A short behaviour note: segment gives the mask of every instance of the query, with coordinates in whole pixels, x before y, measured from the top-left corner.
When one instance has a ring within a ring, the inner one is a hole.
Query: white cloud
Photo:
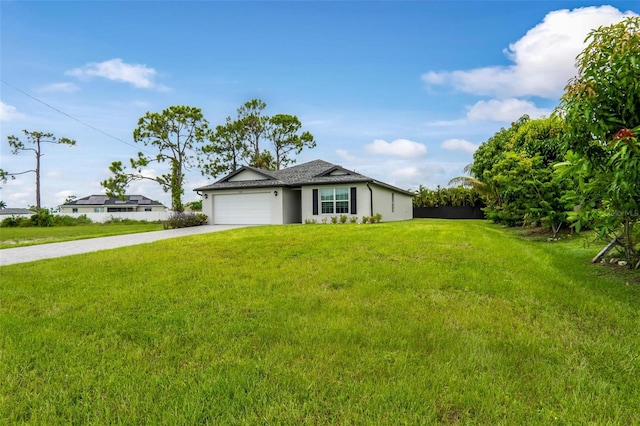
[[[18,112],[16,108],[12,106],[0,101],[0,121],[6,122],[15,120],[20,119],[25,117],[25,115],[19,112]]]
[[[389,143],[381,139],[376,139],[374,142],[365,146],[366,151],[372,154],[389,155],[408,158],[423,156],[427,153],[427,149],[425,145],[406,139],[397,139]]]
[[[459,150],[464,151],[470,153],[474,153],[477,149],[479,145],[475,144],[463,139],[448,139],[441,144],[441,148],[448,150]]]
[[[156,85],[153,81],[156,75],[156,70],[145,65],[124,63],[121,58],[116,58],[99,63],[95,62],[87,64],[83,67],[70,70],[64,74],[80,78],[95,77],[102,77],[111,80],[129,83],[138,88],[147,88],[166,89],[165,87]]]
[[[404,180],[414,180],[422,177],[423,172],[416,167],[412,166],[406,166],[408,167],[403,167],[392,171],[390,175],[394,178]]]
[[[73,83],[67,82],[57,83],[50,84],[41,88],[40,91],[45,92],[65,92],[70,93],[75,92],[81,90],[78,86]]]
[[[632,12],[622,12],[611,6],[577,8],[572,10],[563,9],[551,12],[546,15],[543,21],[530,30],[520,39],[505,49],[505,54],[514,64],[509,66],[492,66],[476,69],[439,72],[429,71],[422,76],[423,81],[429,85],[450,85],[461,92],[505,98],[530,95],[548,98],[556,98],[561,94],[568,80],[576,74],[575,65],[575,58],[584,47],[584,41],[588,33],[593,29],[618,22],[627,16],[636,15]]]
[[[342,149],[338,149],[335,151],[338,156],[346,161],[353,162],[358,162],[359,160],[358,158],[348,153],[348,151]]]
[[[551,111],[536,107],[532,102],[511,98],[510,99],[500,100],[493,99],[488,101],[480,101],[468,108],[467,118],[474,121],[481,120],[487,120],[505,122],[511,122],[515,121],[523,115],[526,114],[533,118],[539,118],[543,116],[549,116]]]

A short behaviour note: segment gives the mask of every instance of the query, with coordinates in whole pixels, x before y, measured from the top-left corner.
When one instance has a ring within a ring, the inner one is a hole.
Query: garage
[[[215,195],[213,198],[213,219],[214,224],[271,224],[271,206],[273,195],[269,192],[262,193],[248,193]]]

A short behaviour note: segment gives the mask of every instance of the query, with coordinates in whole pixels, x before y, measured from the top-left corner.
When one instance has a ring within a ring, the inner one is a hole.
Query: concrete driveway
[[[244,227],[249,225],[205,225],[201,226],[131,234],[55,243],[4,249],[0,250],[0,266],[34,261],[43,259],[60,257],[121,247],[152,242],[172,238],[215,232]]]

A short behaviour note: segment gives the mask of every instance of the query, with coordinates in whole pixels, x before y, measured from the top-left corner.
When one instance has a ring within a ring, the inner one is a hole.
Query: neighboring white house
[[[8,217],[21,217],[28,218],[35,214],[36,212],[28,209],[20,208],[5,208],[0,210],[0,221]]]
[[[60,214],[77,213],[81,214],[92,213],[110,213],[133,212],[155,212],[159,211],[163,212],[168,209],[162,204],[141,195],[126,195],[124,199],[109,197],[105,195],[92,195],[65,203],[60,206]]]
[[[215,183],[194,189],[203,197],[203,213],[209,217],[209,224],[278,224],[301,223],[306,220],[328,218],[342,215],[362,217],[381,214],[383,221],[409,220],[413,217],[412,197],[413,193],[376,180],[322,160],[317,160],[276,171],[269,171],[247,166],[238,169]]]

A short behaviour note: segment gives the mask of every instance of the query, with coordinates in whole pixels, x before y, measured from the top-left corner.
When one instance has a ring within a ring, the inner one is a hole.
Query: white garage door
[[[251,193],[249,194],[236,194],[214,195],[214,224],[271,224],[271,198],[274,196],[269,193]]]

